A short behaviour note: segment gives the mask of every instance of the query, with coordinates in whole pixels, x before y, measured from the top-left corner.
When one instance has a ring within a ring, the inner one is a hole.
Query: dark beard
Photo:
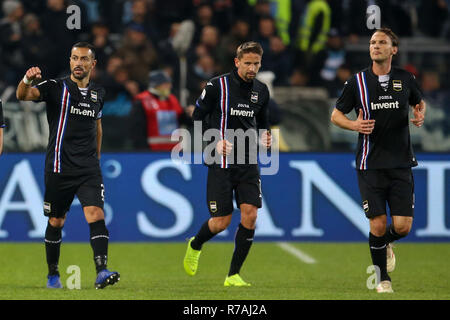
[[[242,79],[246,82],[252,82],[254,78],[255,80],[256,76],[251,77],[247,75]]]
[[[82,80],[88,76],[88,72],[84,72],[77,76],[73,70],[72,73],[72,74],[74,78],[78,80]]]

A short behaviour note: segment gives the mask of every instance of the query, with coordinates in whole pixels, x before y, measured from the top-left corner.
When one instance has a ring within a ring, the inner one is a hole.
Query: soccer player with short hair
[[[47,288],[62,288],[58,268],[63,225],[75,195],[79,198],[90,229],[90,241],[94,256],[94,261],[97,273],[95,288],[101,289],[120,280],[120,274],[107,270],[107,257],[109,234],[105,224],[104,210],[104,188],[100,165],[100,155],[102,135],[101,118],[105,92],[103,88],[90,81],[91,73],[96,64],[94,47],[90,43],[80,42],[73,45],[70,57],[70,76],[59,79],[50,79],[39,83],[35,86],[31,85],[33,81],[42,79],[41,70],[37,67],[29,68],[17,88],[16,95],[19,100],[34,101],[45,101],[50,132],[45,164],[45,180],[44,215],[49,217],[45,235],[45,243],[48,268]]]
[[[392,66],[392,59],[398,52],[398,37],[387,27],[375,31],[370,40],[370,55],[372,62],[370,66],[354,75],[347,81],[332,113],[331,120],[334,124],[344,129],[359,132],[356,159],[357,174],[363,209],[370,222],[369,244],[373,265],[379,267],[380,277],[377,292],[393,292],[389,272],[394,271],[395,259],[391,243],[408,235],[412,225],[414,212],[414,181],[411,167],[417,166],[417,161],[412,148],[409,127],[409,105],[413,107],[414,118],[410,120],[415,126],[421,127],[424,122],[426,106],[414,76],[405,70]],[[352,121],[345,115],[354,109],[358,118]],[[389,205],[392,224],[387,225],[386,203]]]
[[[240,129],[244,132],[260,129],[264,130],[261,137],[261,142],[264,147],[269,148],[272,140],[270,135],[267,114],[268,110],[269,92],[267,86],[255,78],[260,68],[263,51],[259,43],[253,42],[246,42],[239,46],[234,60],[236,68],[230,72],[210,80],[197,101],[193,116],[194,120],[202,121],[210,128],[220,130],[221,137],[215,148],[219,155],[219,163],[210,164],[208,168],[207,189],[207,203],[211,217],[201,227],[197,234],[189,240],[184,261],[184,268],[187,274],[192,276],[196,274],[198,266],[198,262],[203,244],[228,227],[231,221],[233,209],[233,191],[235,195],[236,201],[241,213],[241,221],[235,235],[235,246],[228,275],[224,281],[224,286],[251,286],[238,275],[253,242],[257,216],[257,209],[262,206],[261,185],[258,165],[249,160],[252,156],[251,151],[258,143],[256,134],[240,146],[237,137],[227,139],[227,132]],[[245,154],[239,156],[239,148],[245,145]],[[231,155],[233,149],[238,151]]]

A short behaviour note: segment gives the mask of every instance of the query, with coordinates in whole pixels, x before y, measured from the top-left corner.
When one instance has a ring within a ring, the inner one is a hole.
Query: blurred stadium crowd
[[[0,94],[7,86],[16,86],[30,66],[40,66],[44,79],[68,75],[70,47],[77,41],[87,41],[95,45],[98,63],[93,78],[105,87],[107,94],[103,115],[118,120],[109,124],[116,128],[130,113],[134,97],[148,88],[148,76],[151,71],[163,69],[171,76],[173,93],[179,98],[184,109],[194,103],[208,79],[232,69],[236,46],[245,41],[252,40],[260,42],[264,50],[261,71],[273,71],[273,87],[323,87],[331,99],[337,97],[346,79],[353,73],[367,66],[369,61],[368,50],[347,50],[372,34],[366,27],[366,7],[372,4],[380,6],[382,25],[389,27],[402,38],[421,38],[450,43],[450,0],[393,0],[389,1],[361,0],[116,0],[3,0],[1,7],[0,35]],[[443,118],[445,130],[450,134],[450,111],[450,80],[448,52],[441,56],[413,59],[402,65],[417,76],[426,97],[435,100],[449,116]],[[188,93],[184,99],[180,99],[180,52],[172,44],[184,20],[192,20],[195,26],[192,42],[184,53],[187,69],[186,88]],[[81,29],[70,30],[65,26],[69,15],[65,9],[75,3],[81,10]],[[114,138],[117,149],[123,147],[117,138],[124,134],[117,134]]]

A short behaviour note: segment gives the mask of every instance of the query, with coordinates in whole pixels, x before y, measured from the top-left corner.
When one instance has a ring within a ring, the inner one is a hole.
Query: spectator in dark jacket
[[[276,35],[269,38],[269,46],[268,50],[264,52],[262,63],[262,71],[272,71],[275,75],[275,77],[273,85],[278,86],[285,86],[289,85],[289,77],[292,71],[292,59],[290,54],[287,48],[280,37]]]
[[[130,24],[125,33],[122,46],[118,49],[117,54],[119,56],[123,59],[124,65],[129,71],[131,79],[137,81],[142,88],[145,87],[145,83],[147,82],[147,78],[149,71],[158,67],[158,58],[156,50],[152,43],[148,39],[142,26],[135,24]]]
[[[72,45],[77,41],[78,30],[68,30],[66,26],[68,16],[66,12],[67,5],[66,5],[64,0],[47,0],[47,6],[46,10],[41,17],[42,28],[44,33],[53,44],[51,55],[53,57],[52,62],[48,69],[49,74],[45,75],[50,78],[54,78],[62,75],[67,68],[68,52],[70,52]]]
[[[22,32],[21,20],[24,14],[22,3],[17,0],[7,0],[2,3],[2,9],[4,18],[0,20],[0,59],[1,63],[4,67],[6,72],[2,74],[2,78],[9,83],[16,83],[20,78],[20,74],[22,74],[24,70],[24,60],[21,51],[20,41],[22,40]]]
[[[21,44],[21,50],[27,65],[35,65],[40,66],[42,73],[47,75],[47,68],[52,62],[53,57],[51,55],[52,45],[41,29],[41,25],[38,17],[33,14],[27,14],[23,19],[23,23],[24,29]]]

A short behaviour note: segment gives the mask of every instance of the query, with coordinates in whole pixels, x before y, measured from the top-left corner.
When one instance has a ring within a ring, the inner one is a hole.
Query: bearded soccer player
[[[382,28],[374,32],[370,40],[370,55],[372,62],[370,66],[354,75],[347,81],[332,113],[331,120],[334,124],[344,129],[359,132],[356,160],[357,174],[363,209],[370,223],[369,245],[373,264],[379,268],[380,278],[376,289],[378,293],[393,292],[391,279],[388,273],[395,269],[395,258],[391,243],[406,236],[412,227],[414,212],[414,180],[411,168],[418,165],[412,148],[408,122],[420,128],[424,122],[426,106],[414,76],[405,70],[392,66],[392,59],[398,52],[398,38],[389,28]],[[358,119],[352,121],[345,115],[354,109]],[[389,207],[392,223],[388,226],[387,219],[386,203]],[[411,105],[413,118],[409,120],[409,111]]]
[[[94,256],[94,261],[97,273],[95,288],[101,289],[120,280],[120,274],[107,270],[107,258],[109,234],[105,224],[103,207],[104,203],[104,188],[100,165],[100,155],[102,135],[101,117],[105,92],[103,88],[89,81],[90,75],[97,62],[93,46],[87,43],[81,42],[72,46],[70,58],[70,76],[59,79],[49,79],[32,86],[32,82],[42,80],[41,70],[36,66],[28,69],[23,79],[19,84],[16,93],[18,100],[45,101],[50,132],[45,164],[45,180],[44,215],[49,218],[45,236],[46,255],[48,267],[47,288],[62,288],[58,267],[62,237],[62,229],[75,194],[79,198],[90,229],[90,241]]]
[[[220,131],[220,139],[217,143],[215,149],[219,156],[220,161],[209,164],[207,183],[207,203],[211,218],[206,221],[195,236],[190,239],[184,260],[184,268],[187,274],[192,276],[196,274],[200,255],[203,244],[228,227],[231,221],[233,209],[233,191],[241,214],[241,220],[235,235],[235,246],[228,274],[225,279],[224,286],[250,286],[239,274],[253,242],[258,208],[261,208],[261,183],[258,165],[249,160],[252,156],[251,152],[257,144],[256,129],[262,129],[261,144],[267,148],[271,145],[271,137],[268,128],[267,106],[269,99],[269,94],[267,86],[255,78],[260,68],[263,51],[260,45],[255,42],[247,42],[238,47],[236,57],[234,61],[236,68],[229,73],[210,80],[198,100],[193,115],[194,120],[206,122],[208,127]],[[240,146],[238,137],[228,138],[227,133],[240,128],[244,133],[254,130],[255,135],[242,145],[246,151],[239,155]]]

